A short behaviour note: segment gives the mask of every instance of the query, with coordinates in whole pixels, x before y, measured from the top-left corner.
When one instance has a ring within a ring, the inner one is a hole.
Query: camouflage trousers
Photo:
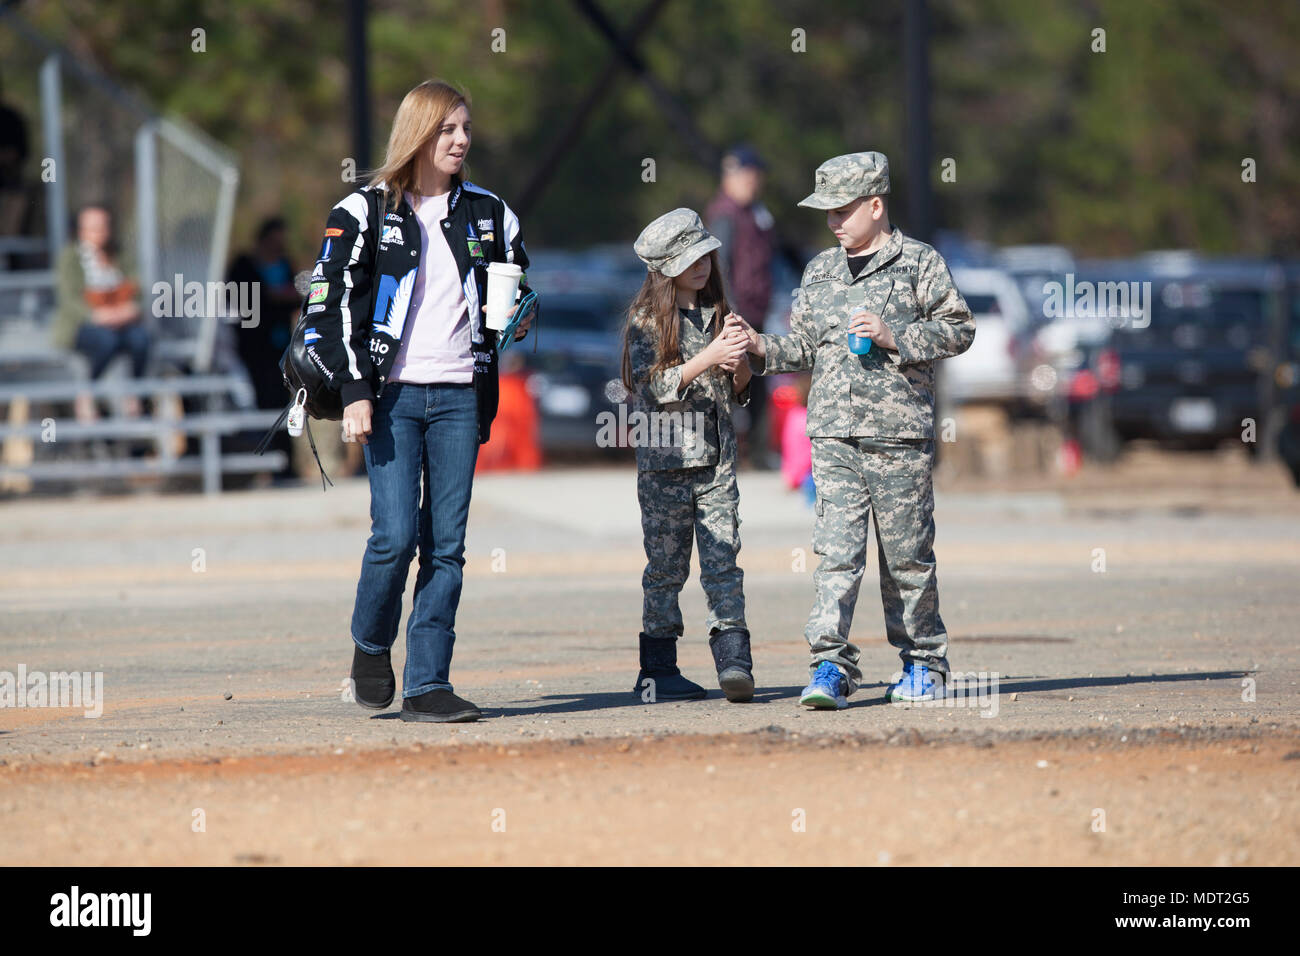
[[[874,519],[886,635],[903,660],[912,660],[947,674],[947,635],[939,614],[934,539],[932,476],[933,440],[866,438],[813,438],[812,465],[817,494],[813,548],[821,560],[813,576],[817,596],[805,630],[812,654],[811,672],[823,661],[834,662],[847,676],[851,693],[860,683],[859,648],[849,641],[850,628],[865,567],[869,520]]]
[[[737,483],[733,463],[729,458],[720,464],[678,469],[639,471],[637,484],[647,562],[643,577],[643,632],[650,637],[681,637],[683,626],[678,597],[690,573],[693,540],[699,542],[700,576],[708,607],[706,633],[734,627],[746,628],[742,572],[735,560],[740,549]]]

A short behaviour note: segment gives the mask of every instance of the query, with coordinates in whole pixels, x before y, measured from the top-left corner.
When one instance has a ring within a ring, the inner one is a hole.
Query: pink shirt
[[[457,265],[440,224],[447,214],[449,195],[424,196],[416,213],[423,250],[401,345],[388,380],[420,384],[440,382],[472,383],[474,365],[467,305]],[[407,201],[414,207],[416,198],[407,193]]]

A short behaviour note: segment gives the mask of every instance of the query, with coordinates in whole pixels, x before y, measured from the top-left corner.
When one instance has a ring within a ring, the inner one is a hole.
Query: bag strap
[[[282,425],[296,402],[296,397],[281,413],[276,421],[264,435],[256,447],[254,453],[260,456],[266,451],[271,441]],[[315,444],[310,425],[310,416],[304,416],[304,425],[312,452],[321,474],[322,480],[322,491],[326,490],[326,482],[330,487],[334,484],[325,472]]]
[[[304,425],[309,441],[310,447],[321,474],[322,480],[322,490],[326,491],[326,482],[333,487],[333,482],[328,477],[323,468],[323,464],[321,463],[310,427],[310,416],[304,417]]]
[[[261,439],[255,449],[255,454],[262,455],[269,446],[275,435],[288,416],[296,400],[296,398],[288,404],[274,423]]]

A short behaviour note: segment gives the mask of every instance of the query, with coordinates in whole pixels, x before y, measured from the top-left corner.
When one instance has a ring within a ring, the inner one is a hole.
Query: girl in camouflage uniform
[[[693,539],[699,542],[701,578],[709,609],[707,627],[720,685],[729,701],[751,701],[754,687],[749,639],[744,617],[743,574],[735,560],[740,547],[733,407],[748,404],[750,371],[745,356],[748,341],[736,316],[728,311],[716,250],[721,243],[707,232],[695,212],[682,208],[666,214],[647,226],[633,246],[649,272],[629,309],[624,334],[622,381],[633,399],[627,440],[635,447],[645,552],[643,630],[640,636],[640,671],[634,691],[646,702],[705,698],[706,689],[682,676],[676,664],[676,641],[684,633],[678,598],[689,573]]]

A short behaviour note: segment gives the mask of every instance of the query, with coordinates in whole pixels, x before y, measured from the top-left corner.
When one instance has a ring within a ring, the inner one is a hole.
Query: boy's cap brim
[[[854,193],[824,193],[814,192],[798,203],[799,207],[812,208],[822,210],[830,210],[839,208],[848,204],[859,198],[860,194]]]
[[[721,247],[721,242],[715,236],[709,235],[694,243],[677,255],[668,260],[658,271],[671,278],[677,277],[704,255]]]

